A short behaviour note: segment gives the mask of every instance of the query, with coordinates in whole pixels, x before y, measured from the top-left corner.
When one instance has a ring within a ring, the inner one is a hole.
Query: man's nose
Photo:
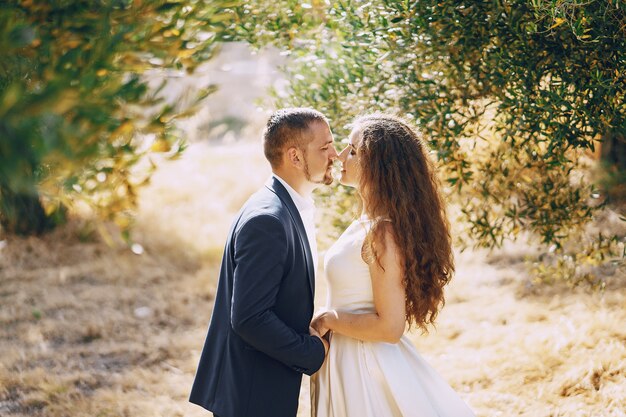
[[[339,155],[336,150],[334,146],[331,146],[331,153],[329,158],[332,160],[338,159]]]

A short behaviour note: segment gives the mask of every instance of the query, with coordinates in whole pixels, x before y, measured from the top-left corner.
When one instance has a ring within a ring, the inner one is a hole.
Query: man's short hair
[[[316,110],[308,108],[286,108],[275,111],[269,118],[263,133],[263,137],[264,153],[271,166],[275,168],[280,166],[282,162],[282,154],[285,148],[293,146],[305,146],[303,134],[313,121],[319,121],[328,124],[327,118],[320,112]]]

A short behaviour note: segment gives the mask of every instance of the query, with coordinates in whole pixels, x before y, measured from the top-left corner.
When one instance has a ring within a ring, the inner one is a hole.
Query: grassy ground
[[[110,248],[77,221],[42,238],[6,238],[0,245],[0,416],[202,416],[208,414],[186,402],[210,315],[218,261],[231,217],[248,195],[263,183],[269,173],[257,146],[245,145],[211,149],[193,145],[183,159],[164,166],[141,196],[142,204],[135,237],[145,250],[140,256],[121,246]],[[522,261],[531,250],[518,243],[496,254],[469,252],[458,255],[458,272],[447,293],[448,302],[440,316],[437,330],[425,336],[413,333],[412,338],[421,354],[458,390],[479,416],[526,416],[530,417],[585,416],[626,416],[626,277],[615,276],[607,292],[591,294],[563,287],[537,288],[531,285]],[[308,381],[304,380],[299,417],[308,415]],[[324,303],[323,279],[319,286],[317,303]]]

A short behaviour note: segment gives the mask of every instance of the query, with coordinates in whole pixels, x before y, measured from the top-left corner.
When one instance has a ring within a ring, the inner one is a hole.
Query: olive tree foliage
[[[229,11],[237,18],[237,34],[255,45],[275,44],[292,55],[286,68],[291,90],[278,96],[278,105],[311,105],[328,115],[337,138],[344,138],[355,115],[379,110],[399,113],[417,124],[427,139],[440,168],[446,191],[453,196],[466,229],[458,236],[469,236],[477,246],[492,248],[523,234],[534,236],[558,253],[575,256],[575,262],[624,262],[624,236],[611,230],[589,237],[588,226],[608,202],[605,192],[590,180],[591,155],[603,139],[611,138],[623,148],[626,128],[626,2],[619,0],[508,0],[332,1],[307,3],[254,1]]]
[[[67,210],[82,201],[105,219],[115,220],[123,229],[127,229],[136,201],[136,187],[149,179],[150,170],[139,171],[134,169],[144,157],[156,151],[173,157],[182,150],[181,142],[174,129],[176,119],[193,110],[194,104],[211,92],[211,85],[195,92],[195,99],[181,105],[163,97],[158,88],[149,88],[149,79],[160,78],[165,81],[168,71],[192,71],[198,64],[211,58],[230,17],[224,11],[232,2],[190,0],[184,1],[140,0],[6,0],[0,6],[0,221],[4,230],[11,233],[32,234],[51,228],[64,218]]]

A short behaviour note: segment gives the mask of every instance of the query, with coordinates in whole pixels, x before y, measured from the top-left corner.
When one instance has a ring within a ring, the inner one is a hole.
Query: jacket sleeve
[[[286,233],[280,220],[270,215],[263,215],[248,219],[235,235],[234,256],[235,263],[231,309],[231,325],[235,333],[251,346],[297,371],[311,375],[321,367],[325,355],[324,346],[319,338],[297,332],[282,321],[273,311],[283,274],[288,251]]]

